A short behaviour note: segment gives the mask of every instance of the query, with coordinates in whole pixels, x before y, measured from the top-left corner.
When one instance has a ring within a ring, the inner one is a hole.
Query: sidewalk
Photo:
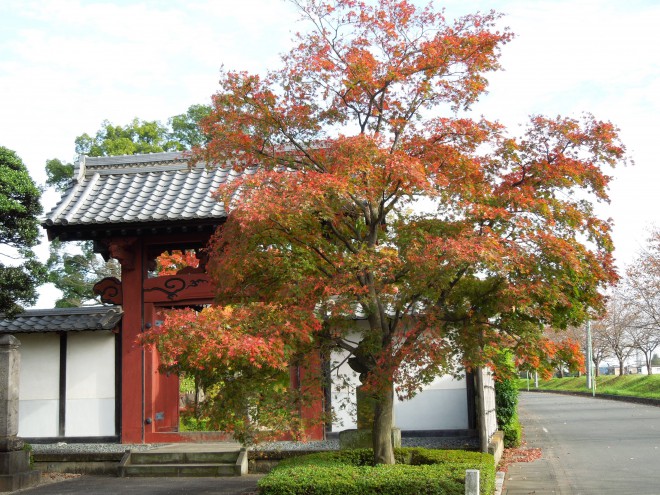
[[[264,475],[255,474],[238,477],[208,478],[120,478],[101,476],[84,476],[74,479],[51,484],[46,484],[12,493],[24,495],[91,495],[194,495],[243,495],[256,493],[257,482]]]
[[[565,494],[570,492],[561,489],[562,481],[558,478],[553,462],[553,452],[545,450],[541,440],[542,432],[542,426],[530,415],[525,413],[524,409],[519,408],[520,418],[524,425],[524,436],[528,448],[542,448],[542,457],[532,462],[521,462],[510,465],[504,477],[502,495],[542,495]]]
[[[567,482],[558,461],[556,452],[543,441],[544,429],[539,419],[519,404],[519,413],[524,432],[524,439],[528,448],[540,448],[542,457],[531,462],[521,462],[510,465],[504,477],[502,495],[574,495],[573,491]]]
[[[557,494],[563,493],[559,487],[559,481],[556,476],[549,460],[545,458],[541,458],[532,462],[526,463],[517,463],[510,466],[505,474],[502,495],[527,495],[532,494],[536,495]]]

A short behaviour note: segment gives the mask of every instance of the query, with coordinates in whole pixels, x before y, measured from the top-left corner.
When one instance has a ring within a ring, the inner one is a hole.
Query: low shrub
[[[202,431],[209,431],[213,429],[210,426],[210,418],[197,418],[191,415],[182,415],[180,419],[179,427],[179,431],[183,432]]]
[[[464,491],[465,470],[470,469],[479,469],[481,473],[481,494],[493,494],[495,483],[494,458],[490,455],[475,452],[405,448],[395,450],[395,456],[398,464],[372,466],[373,452],[368,449],[316,453],[282,461],[276,468],[259,482],[260,495],[403,495],[407,494],[462,495]]]
[[[504,447],[509,448],[514,448],[520,446],[522,439],[522,428],[518,418],[517,412],[512,418],[509,424],[503,426],[502,430],[504,434]]]
[[[517,379],[504,378],[495,382],[496,400],[496,412],[498,427],[503,431],[504,437],[504,446],[508,448],[520,446],[522,436],[522,432],[517,413],[518,399],[519,392]]]
[[[505,378],[495,382],[496,400],[496,413],[498,425],[502,428],[511,423],[517,412],[518,398],[519,393],[516,380]]]

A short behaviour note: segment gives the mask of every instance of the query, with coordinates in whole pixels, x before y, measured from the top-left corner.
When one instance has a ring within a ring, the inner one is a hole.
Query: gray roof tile
[[[184,220],[206,220],[221,219],[226,216],[223,204],[214,199],[213,195],[221,184],[236,177],[235,173],[221,167],[207,167],[203,162],[190,168],[187,155],[177,152],[107,157],[80,157],[75,170],[76,179],[53,210],[46,215],[44,222],[46,228],[57,226],[86,226]]]
[[[0,334],[55,332],[103,330],[111,330],[115,328],[121,319],[124,310],[119,306],[94,306],[92,307],[70,308],[61,308],[42,310],[29,310],[10,319],[0,316]]]

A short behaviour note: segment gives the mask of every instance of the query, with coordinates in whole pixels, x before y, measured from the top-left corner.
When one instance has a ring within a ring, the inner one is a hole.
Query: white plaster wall
[[[21,359],[19,405],[19,428],[18,435],[24,437],[53,437],[58,435],[59,417],[59,334],[19,334]]]
[[[467,395],[466,384],[465,380],[457,380],[450,376],[443,376],[436,379],[421,392],[411,399],[406,401],[396,400],[394,408],[395,425],[404,430],[468,429]]]
[[[65,436],[111,436],[115,434],[115,335],[110,332],[93,331],[95,332],[72,332],[68,333],[67,354],[67,371],[66,386],[67,390]]]
[[[437,378],[413,398],[406,401],[395,400],[394,413],[395,425],[403,430],[427,430],[468,429],[467,394],[465,379],[457,380],[450,376],[443,376]],[[356,375],[345,362],[333,374],[332,401],[335,418],[332,428],[334,432],[356,427],[354,387],[360,383]],[[348,377],[353,384],[350,390],[340,390],[337,383],[337,373]],[[332,353],[333,366],[342,362],[346,355],[346,351]],[[354,341],[359,340],[359,335],[355,334],[348,337]],[[338,409],[339,404],[347,404],[351,404],[344,409]],[[356,326],[363,326],[365,322],[359,321]]]

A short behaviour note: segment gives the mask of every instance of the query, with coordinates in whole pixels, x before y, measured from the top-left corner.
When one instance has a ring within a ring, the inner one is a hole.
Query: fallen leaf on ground
[[[507,472],[510,465],[515,463],[532,462],[542,457],[542,452],[540,448],[532,448],[522,445],[521,447],[504,449],[504,452],[498,466],[498,470]]]

